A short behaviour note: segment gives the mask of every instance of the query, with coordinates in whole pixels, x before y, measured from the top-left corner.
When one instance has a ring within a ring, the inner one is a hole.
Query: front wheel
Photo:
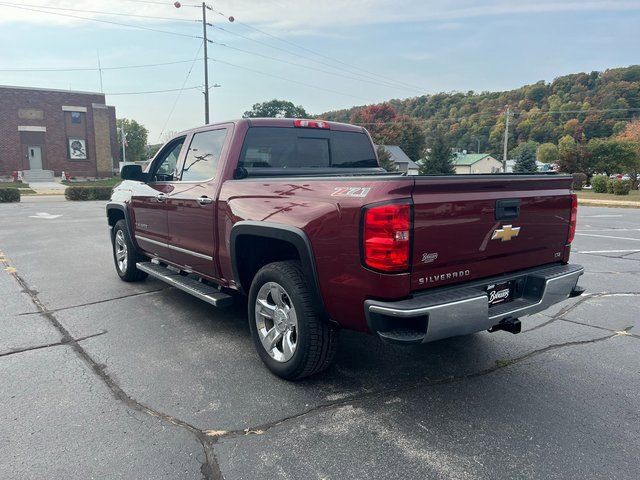
[[[130,237],[127,226],[126,221],[122,219],[117,222],[113,228],[112,233],[112,238],[113,256],[116,270],[121,279],[128,282],[139,281],[147,277],[146,273],[136,268],[136,263],[145,259],[143,256],[137,253]]]
[[[252,283],[249,294],[248,311],[251,333],[261,359],[272,372],[281,377],[290,380],[297,380],[317,373],[327,368],[335,355],[338,338],[338,329],[324,320],[314,309],[308,284],[299,262],[295,261],[269,263],[257,273]]]

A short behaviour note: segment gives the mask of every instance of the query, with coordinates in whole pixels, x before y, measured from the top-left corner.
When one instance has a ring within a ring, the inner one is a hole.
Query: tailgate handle
[[[496,220],[503,220],[514,219],[518,218],[520,209],[521,199],[503,199],[501,200],[497,200],[496,203],[495,216]]]

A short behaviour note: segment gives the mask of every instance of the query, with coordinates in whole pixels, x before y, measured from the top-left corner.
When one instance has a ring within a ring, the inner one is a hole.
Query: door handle
[[[202,206],[204,206],[213,203],[213,199],[210,198],[206,196],[202,196],[197,199],[197,202]]]
[[[160,202],[164,202],[167,197],[167,195],[163,193],[159,193],[156,197],[157,201]]]

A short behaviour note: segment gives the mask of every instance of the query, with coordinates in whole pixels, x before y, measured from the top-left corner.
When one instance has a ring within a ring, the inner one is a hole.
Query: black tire
[[[136,250],[132,242],[127,225],[126,220],[122,219],[116,222],[113,228],[111,237],[112,241],[112,249],[114,262],[118,275],[123,281],[132,282],[144,280],[148,275],[144,272],[136,268],[136,263],[147,259],[144,256],[139,254]],[[124,243],[125,248],[121,249],[121,242]],[[122,262],[123,258],[127,261]]]
[[[254,278],[250,289],[248,303],[248,314],[251,333],[257,350],[262,360],[271,372],[282,378],[289,380],[298,380],[318,373],[326,369],[332,361],[337,349],[339,329],[327,321],[314,309],[309,284],[298,261],[284,261],[269,264],[260,269]],[[297,318],[296,337],[296,347],[292,357],[286,361],[278,361],[272,357],[264,346],[259,335],[256,320],[256,304],[258,293],[263,286],[270,282],[274,282],[282,286],[290,302],[295,309],[295,314]]]

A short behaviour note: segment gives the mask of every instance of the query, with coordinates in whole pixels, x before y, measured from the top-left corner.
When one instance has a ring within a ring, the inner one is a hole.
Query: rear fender
[[[317,312],[321,312],[326,317],[324,306],[321,296],[315,262],[311,244],[305,232],[298,228],[278,223],[250,221],[240,221],[233,226],[230,233],[230,255],[234,279],[241,292],[247,294],[250,288],[250,282],[242,280],[239,269],[239,257],[243,253],[238,251],[239,239],[244,235],[272,239],[285,242],[293,246],[299,257],[303,271],[309,283],[312,299]]]

